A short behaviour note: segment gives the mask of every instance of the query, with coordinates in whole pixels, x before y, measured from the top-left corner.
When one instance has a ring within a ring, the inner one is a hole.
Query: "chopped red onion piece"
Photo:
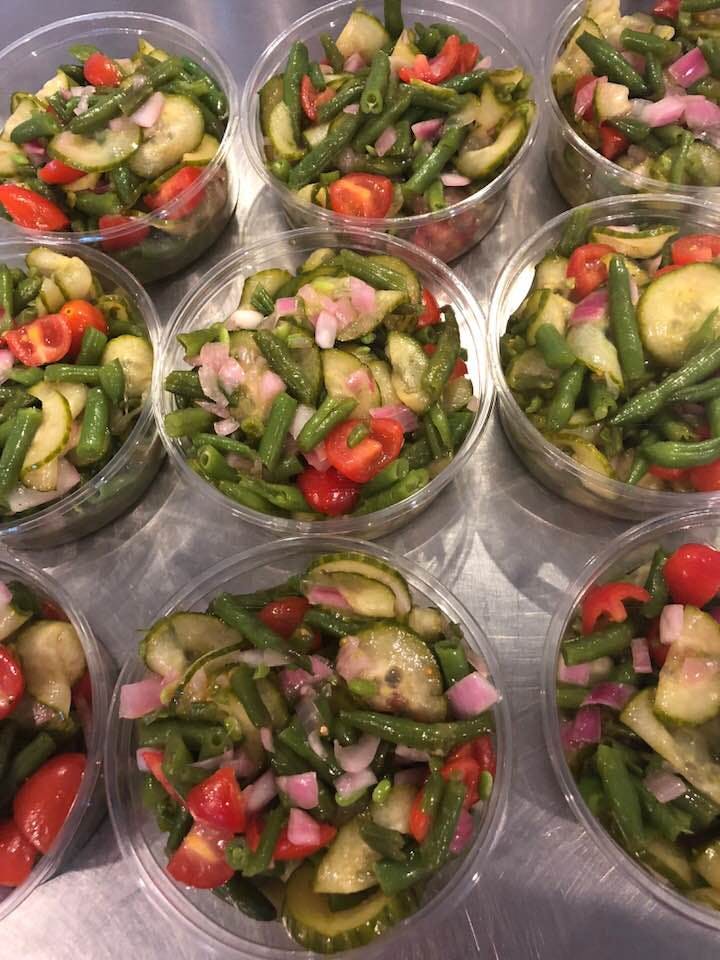
[[[312,605],[320,605],[329,606],[338,609],[351,611],[352,608],[343,595],[338,589],[332,587],[316,586],[312,586],[307,593],[308,602]]]
[[[391,125],[382,132],[375,143],[375,149],[378,156],[383,157],[393,146],[397,139],[397,133],[393,125]]]
[[[248,813],[257,813],[266,806],[277,795],[277,788],[272,771],[268,770],[253,783],[246,787],[243,792],[243,796]]]
[[[334,345],[338,329],[338,322],[336,317],[323,309],[317,317],[315,327],[315,340],[318,346],[322,349],[331,349]]]
[[[565,663],[563,656],[561,655],[558,661],[558,668],[557,677],[558,681],[562,683],[575,685],[584,687],[590,683],[590,663],[579,664],[575,666],[568,667]]]
[[[602,731],[602,718],[600,708],[596,706],[581,706],[575,716],[571,732],[568,737],[568,741],[576,745],[584,743],[600,743]]]
[[[691,130],[703,132],[720,124],[720,106],[703,96],[687,96],[685,100],[685,122]]]
[[[600,289],[593,292],[584,298],[575,306],[569,321],[569,326],[574,326],[586,323],[598,323],[604,321],[607,315],[608,307],[608,294],[606,289]]]
[[[262,399],[266,401],[272,401],[277,396],[285,390],[285,383],[273,370],[266,370],[262,375],[260,381],[260,394]]]
[[[355,73],[364,68],[366,64],[362,55],[356,52],[355,52],[346,59],[343,65],[343,72]]]
[[[684,606],[679,604],[668,604],[663,609],[660,616],[659,627],[659,638],[662,644],[670,645],[681,636],[683,627],[684,615]]]
[[[227,436],[239,429],[240,423],[233,418],[229,418],[218,421],[214,424],[214,430],[217,435],[222,436]]]
[[[44,163],[47,157],[46,150],[42,143],[32,140],[34,141],[27,141],[21,145],[21,149],[34,165],[38,166]]]
[[[582,706],[602,705],[620,711],[634,695],[637,691],[633,685],[609,681],[604,681],[595,686],[582,702]]]
[[[710,69],[701,49],[696,46],[667,67],[667,72],[674,81],[683,88],[689,87],[709,74]]]
[[[399,743],[395,750],[395,756],[398,761],[402,761],[408,763],[429,763],[430,757],[427,752],[408,747]]]
[[[685,108],[685,98],[671,95],[664,97],[659,101],[645,105],[640,113],[639,118],[653,128],[677,122],[683,117]]]
[[[201,769],[207,770],[212,772],[224,766],[229,765],[234,758],[234,750],[231,748],[216,756],[211,757],[201,761],[194,761],[191,766]],[[246,757],[246,763],[248,762]]]
[[[311,816],[298,808],[294,807],[290,812],[288,823],[288,839],[290,843],[299,846],[316,846],[322,843],[322,836],[320,826]]]
[[[289,316],[294,315],[298,309],[298,297],[284,297],[278,299],[275,304],[275,312],[278,317]]]
[[[164,682],[163,678],[155,675],[135,683],[122,685],[120,692],[119,716],[124,719],[136,719],[142,717],[163,705],[160,696]]]
[[[451,686],[447,692],[447,696],[454,715],[458,718],[464,719],[476,716],[484,712],[499,700],[499,694],[492,684],[478,672],[473,672]]]
[[[461,174],[454,172],[441,173],[440,179],[444,186],[451,187],[458,187],[465,186],[471,183],[470,178]]]
[[[130,116],[130,120],[139,126],[145,128],[153,127],[159,119],[162,112],[165,101],[164,95],[160,92],[156,91]]]
[[[402,427],[405,433],[412,432],[418,429],[419,425],[419,421],[416,415],[406,406],[398,403],[374,408],[370,410],[370,414],[371,418],[390,419],[399,423]]]
[[[327,751],[317,731],[313,731],[308,736],[308,742],[311,748],[316,755],[321,758],[325,758],[327,755]]]
[[[280,776],[275,779],[279,791],[285,794],[293,807],[309,810],[317,807],[319,800],[319,792],[316,772],[306,772],[288,776]]]
[[[578,119],[584,116],[586,112],[592,105],[596,86],[601,80],[607,82],[607,76],[600,78],[594,78],[582,86],[577,92],[575,99],[573,108],[575,117]]]
[[[344,107],[343,110],[344,113],[352,115],[357,115],[359,111],[359,104],[355,103],[354,104],[350,104]]]
[[[375,289],[361,279],[354,277],[350,277],[349,283],[350,289],[350,299],[352,307],[360,313],[368,313],[375,310],[377,303],[377,295]]]
[[[334,743],[334,752],[340,766],[347,773],[358,773],[369,767],[376,754],[379,743],[379,738],[364,734],[356,744],[343,747],[336,739]]]
[[[366,390],[375,390],[375,384],[368,370],[364,368],[353,371],[347,378],[346,382],[349,389],[354,393],[360,393]]]
[[[293,438],[297,439],[304,426],[316,412],[315,408],[309,406],[301,403],[297,408],[293,421],[290,428],[290,432]]]
[[[632,639],[631,644],[633,667],[635,673],[640,674],[648,674],[653,672],[650,656],[648,642],[644,637],[637,637]]]
[[[270,753],[274,753],[274,743],[273,732],[270,727],[262,727],[260,730],[260,737],[262,745],[266,752]]]
[[[649,772],[643,782],[647,790],[662,804],[670,802],[684,795],[686,791],[686,785],[681,778],[665,770],[657,770]]]
[[[329,460],[327,458],[324,441],[321,441],[317,446],[310,451],[304,453],[304,457],[310,466],[321,472],[326,472],[330,466]]]
[[[8,374],[12,368],[14,363],[14,357],[10,350],[4,349],[0,349],[0,383],[3,383],[7,378]]]
[[[4,582],[0,581],[0,606],[5,606],[12,602],[12,593],[8,586]]]
[[[416,139],[422,141],[433,141],[439,137],[444,123],[443,118],[438,118],[418,122],[412,125],[411,129]]]
[[[322,717],[311,695],[303,695],[297,705],[296,710],[297,716],[306,734],[310,734],[319,730],[323,724]]]
[[[353,794],[358,793],[377,783],[377,779],[374,773],[369,768],[355,773],[346,773],[335,780],[335,787],[338,794],[342,797],[347,797]]]

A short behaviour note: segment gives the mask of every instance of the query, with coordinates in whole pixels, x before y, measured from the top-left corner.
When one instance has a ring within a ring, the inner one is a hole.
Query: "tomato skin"
[[[7,331],[4,336],[7,346],[15,357],[26,367],[36,367],[59,361],[67,355],[72,341],[72,334],[69,326],[62,314],[47,315],[15,329]]]
[[[613,160],[621,154],[626,151],[630,144],[628,138],[608,124],[601,123],[599,129],[601,141],[601,151],[604,157],[608,159]]]
[[[6,183],[0,185],[0,203],[15,224],[21,227],[37,230],[56,231],[63,230],[70,226],[70,220],[59,206],[32,190],[14,184]]]
[[[0,721],[11,715],[23,694],[25,687],[25,683],[21,665],[12,651],[5,644],[0,644]]]
[[[486,771],[490,773],[494,778],[496,774],[497,762],[495,751],[492,739],[489,735],[485,734],[470,743],[481,773]]]
[[[15,822],[27,840],[42,853],[48,852],[65,822],[79,790],[86,765],[86,755],[79,753],[64,753],[50,758],[18,789],[13,802],[13,814]]]
[[[694,489],[699,492],[712,492],[720,490],[720,460],[716,460],[708,464],[692,468],[688,472],[690,482]]]
[[[424,311],[418,320],[417,328],[439,324],[441,317],[439,307],[435,296],[425,287],[422,294],[424,306]]]
[[[367,482],[375,476],[386,466],[398,457],[404,442],[404,434],[402,426],[395,420],[380,418],[372,418],[369,423],[370,434],[364,438],[354,447],[349,447],[347,441],[352,430],[364,422],[360,420],[348,420],[336,426],[325,439],[326,455],[333,467],[354,482],[362,484]]]
[[[302,76],[300,93],[302,107],[306,116],[314,123],[317,119],[317,111],[319,106],[333,98],[335,92],[328,86],[324,91],[318,92],[315,88],[309,76],[306,74]]]
[[[648,468],[648,472],[652,475],[660,479],[670,482],[677,481],[683,479],[687,473],[687,470],[683,468],[670,468],[658,466],[653,464]]]
[[[167,873],[178,883],[198,889],[213,889],[229,881],[234,874],[234,870],[227,864],[224,854],[224,844],[233,837],[227,831],[220,831],[199,823],[195,823],[171,858],[166,868]]]
[[[468,42],[461,44],[456,72],[462,74],[467,73],[472,71],[476,64],[479,56],[479,48],[477,44]]]
[[[677,20],[680,8],[680,0],[659,0],[652,8],[653,15],[671,20]]]
[[[587,592],[582,602],[582,632],[586,634],[591,633],[596,627],[599,619],[604,616],[613,622],[621,622],[627,620],[626,600],[635,600],[644,602],[650,599],[648,591],[637,585],[626,582],[614,582],[593,587]]]
[[[687,543],[676,550],[667,560],[663,569],[664,577],[673,600],[680,604],[690,604],[700,607],[704,606],[720,591],[720,551],[703,544]]]
[[[8,819],[0,823],[0,886],[13,887],[19,886],[29,877],[37,855],[36,849],[26,839],[12,820]]]
[[[424,787],[422,787],[416,795],[411,808],[409,819],[409,830],[414,839],[419,843],[423,842],[429,832],[432,822],[431,817],[422,810],[422,806],[424,797]]]
[[[93,327],[105,335],[109,333],[109,327],[101,310],[86,300],[77,299],[66,302],[59,313],[65,320],[71,331],[71,343],[69,351],[70,356],[75,357],[80,352],[83,336],[87,327]]]
[[[452,34],[446,40],[438,54],[430,60],[423,54],[416,54],[414,65],[410,67],[404,66],[399,69],[399,78],[404,82],[409,83],[413,78],[432,84],[438,84],[458,71],[458,65],[460,61],[462,45],[458,34]]]
[[[663,666],[668,654],[670,645],[662,643],[659,638],[659,617],[656,617],[650,622],[646,638],[648,642],[648,646],[651,659],[654,665],[660,670]]]
[[[144,200],[150,210],[155,210],[166,206],[183,192],[191,187],[202,175],[203,169],[200,167],[186,166],[162,183],[158,190],[154,193],[145,195]],[[167,220],[177,220],[187,216],[195,210],[203,200],[205,195],[204,189],[200,189],[182,201],[167,216]]]
[[[89,84],[96,86],[107,86],[114,87],[119,85],[122,79],[122,74],[118,66],[107,56],[99,51],[95,51],[88,57],[83,67],[83,71],[85,78]]]
[[[100,217],[98,223],[101,236],[101,246],[104,251],[110,252],[128,249],[140,244],[147,238],[150,232],[150,228],[147,224],[140,222],[139,218],[126,216],[118,214],[105,214]],[[118,227],[125,224],[126,229],[123,233],[116,236],[103,236],[103,232]]]
[[[479,792],[478,787],[481,771],[477,761],[469,748],[467,753],[454,756],[451,754],[441,770],[441,774],[446,781],[453,779],[460,780],[465,784],[466,793],[463,805],[466,810],[471,808],[479,799]]]
[[[187,794],[186,805],[195,820],[211,827],[234,834],[241,833],[245,830],[246,818],[245,801],[233,770],[226,767],[217,770],[206,779],[193,787]]]
[[[161,749],[146,747],[140,750],[142,758],[153,776],[161,785],[172,799],[179,803],[181,806],[185,806],[185,801],[172,785],[165,774],[162,766],[164,753]]]
[[[330,844],[337,834],[337,828],[329,824],[319,823],[321,841],[317,844],[305,845],[298,845],[290,843],[288,836],[288,829],[287,825],[283,827],[273,852],[273,861],[288,861],[307,858]],[[257,851],[263,828],[263,821],[257,816],[248,817],[246,832],[246,841],[249,849],[253,852]]]
[[[450,381],[463,377],[467,374],[468,370],[466,362],[462,358],[458,358],[456,361],[449,378]],[[426,344],[422,347],[424,351],[428,356],[432,356],[438,347],[434,344]]]
[[[588,74],[580,77],[576,82],[573,95],[573,104],[576,104],[579,92],[588,84],[593,82],[597,79],[592,74]],[[591,100],[580,115],[581,118],[589,121],[592,117],[593,109],[592,101]],[[576,117],[578,114],[575,108]]]
[[[720,236],[709,234],[692,234],[681,237],[673,243],[671,247],[673,265],[680,266],[702,262],[711,262],[720,256]]]
[[[39,179],[48,184],[68,184],[76,180],[85,175],[83,171],[77,170],[57,159],[52,159],[39,169],[38,174]]]
[[[360,486],[331,467],[327,471],[323,472],[308,466],[297,478],[298,487],[311,508],[329,516],[339,516],[348,513],[355,507],[360,495]]]
[[[567,277],[575,281],[575,285],[571,295],[574,300],[581,300],[592,292],[607,280],[607,268],[601,258],[607,254],[613,252],[611,246],[604,244],[585,244],[576,248],[570,257],[566,271]]]
[[[350,173],[329,184],[328,191],[331,209],[339,214],[366,218],[382,218],[386,216],[392,203],[394,188],[391,180],[384,176],[366,173]]]
[[[276,632],[284,639],[289,640],[293,633],[300,625],[309,606],[309,603],[306,598],[289,596],[271,601],[260,610],[258,616],[263,624]]]

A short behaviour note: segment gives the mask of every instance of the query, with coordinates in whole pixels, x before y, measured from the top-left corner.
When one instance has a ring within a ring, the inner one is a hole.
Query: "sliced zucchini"
[[[145,636],[140,645],[140,655],[149,669],[162,676],[182,676],[190,661],[207,652],[228,646],[238,641],[238,633],[216,618],[209,615],[196,613],[177,613],[159,620]]]
[[[665,662],[660,672],[655,698],[655,712],[677,723],[695,724],[705,723],[720,713],[720,625],[708,614],[691,605],[685,605],[682,630],[677,639],[670,645]]]
[[[585,33],[589,33],[593,36],[603,38],[603,33],[599,25],[587,15],[581,18],[576,27],[571,34],[563,52],[553,66],[551,78],[553,89],[558,99],[573,92],[577,80],[582,76],[592,73],[593,67],[592,61],[577,44],[577,39]]]
[[[401,402],[407,406],[415,413],[424,413],[430,405],[431,399],[422,386],[423,376],[429,364],[429,360],[418,341],[408,335],[395,331],[389,331],[385,350],[392,367],[392,385]]]
[[[66,298],[55,281],[49,277],[44,277],[38,298],[47,313],[55,313],[66,303]]]
[[[37,99],[45,102],[55,94],[61,91],[70,89],[72,84],[69,77],[59,68],[54,77],[47,81],[40,90],[36,93]]]
[[[251,307],[251,302],[256,289],[261,286],[272,296],[287,282],[293,278],[290,272],[279,268],[270,268],[256,273],[246,278],[244,282],[239,307]]]
[[[689,898],[702,905],[711,909],[720,910],[720,891],[714,888],[704,887],[692,891],[688,893]]]
[[[377,880],[373,866],[381,859],[380,855],[365,842],[360,833],[359,820],[356,816],[353,820],[341,827],[333,842],[321,860],[316,873],[313,888],[316,893],[351,894],[377,886]]]
[[[94,284],[92,272],[85,262],[80,257],[70,257],[53,272],[52,278],[58,286],[66,300],[77,299],[87,299],[92,296],[94,289]]]
[[[374,16],[361,8],[356,8],[351,14],[336,41],[337,48],[346,59],[353,53],[359,53],[368,64],[375,54],[390,41],[389,35],[378,19]]]
[[[569,290],[569,284],[567,276],[568,259],[555,253],[548,253],[536,267],[533,282],[533,289],[548,289],[563,295]]]
[[[48,153],[53,157],[77,169],[89,172],[101,172],[110,170],[124,163],[137,152],[141,141],[140,127],[134,123],[115,131],[109,129],[96,137],[80,135],[67,130],[61,132],[52,138],[48,145]]]
[[[294,136],[290,112],[286,103],[281,100],[274,107],[268,121],[268,135],[273,150],[273,154],[291,161],[299,160],[304,154],[303,148],[297,144]]]
[[[30,471],[23,476],[21,482],[25,487],[42,492],[49,492],[57,489],[59,470],[59,458],[57,457],[37,469]]]
[[[308,576],[311,580],[315,575],[323,573],[350,573],[357,574],[372,580],[376,580],[390,588],[395,597],[395,619],[404,619],[409,613],[412,607],[410,592],[406,581],[397,571],[380,559],[361,553],[347,552],[320,556],[312,562],[308,569]]]
[[[105,348],[102,357],[102,363],[107,364],[118,359],[124,371],[126,397],[137,398],[145,396],[149,389],[152,377],[153,363],[153,352],[150,343],[142,337],[125,334],[110,340]]]
[[[41,274],[46,277],[51,277],[55,271],[67,265],[73,259],[48,248],[39,246],[32,249],[25,258],[27,267],[31,270]]]
[[[413,606],[408,617],[408,624],[410,629],[425,639],[435,640],[440,638],[444,633],[446,622],[442,613],[436,607],[421,607]]]
[[[341,398],[349,397],[358,401],[352,415],[361,419],[369,417],[369,410],[381,404],[380,392],[369,368],[354,356],[338,349],[321,350],[322,369],[325,388],[330,396]],[[358,371],[367,371],[367,377],[351,386],[348,383],[349,378]]]
[[[447,704],[443,691],[443,681],[437,662],[425,641],[411,631],[396,624],[388,623],[378,625],[362,630],[341,642],[340,657],[347,646],[348,661],[357,659],[357,668],[353,663],[353,673],[356,678],[366,680],[375,685],[376,693],[362,698],[371,709],[397,714],[421,721],[436,722],[446,718]]]
[[[371,808],[371,815],[374,822],[381,826],[406,834],[410,834],[410,818],[413,805],[417,795],[417,790],[414,784],[395,784],[386,799],[380,804],[373,801]]]
[[[406,67],[410,68],[414,67],[416,57],[420,52],[414,41],[415,38],[413,30],[404,29],[397,40],[390,55],[390,61],[391,69],[395,75],[402,67]]]
[[[528,129],[524,115],[517,114],[508,120],[506,124],[500,131],[495,141],[490,145],[476,149],[461,150],[456,161],[456,167],[459,173],[472,179],[486,179],[508,164],[520,148],[525,139]]]
[[[610,463],[603,453],[591,442],[566,430],[561,432],[547,434],[546,438],[578,463],[607,477],[613,477],[614,472]]]
[[[422,285],[416,272],[404,261],[397,257],[386,255],[379,254],[366,257],[367,261],[378,266],[387,268],[401,274],[405,281],[405,289],[408,301],[412,304],[420,304],[422,300]]]
[[[608,82],[596,83],[593,98],[593,107],[595,116],[599,122],[627,115],[630,111],[629,90],[625,85]]]
[[[15,642],[15,647],[21,661],[27,691],[35,699],[67,716],[71,705],[71,688],[85,672],[86,662],[81,643],[74,627],[69,622],[53,620],[39,620],[22,629]]]
[[[58,383],[53,386],[58,392],[62,394],[68,403],[70,408],[72,419],[76,420],[84,410],[87,398],[88,388],[86,385],[79,383]]]
[[[528,327],[526,334],[527,341],[531,346],[535,346],[537,330],[543,325],[549,324],[556,328],[560,334],[565,335],[568,322],[574,310],[574,306],[572,302],[559,294],[549,290],[543,290],[531,295],[530,301],[537,297],[537,308],[532,313],[532,319]],[[531,308],[530,302],[527,308]]]
[[[359,615],[372,617],[393,618],[395,611],[395,600],[394,595],[388,587],[376,580],[370,579],[360,574],[343,572],[331,573],[315,572],[310,582],[310,588],[317,587],[325,587],[339,591],[354,613]]]
[[[44,112],[44,106],[35,96],[28,94],[23,94],[13,111],[6,121],[3,128],[1,136],[3,140],[10,140],[11,135],[15,128],[21,123],[30,119],[35,112]]]
[[[671,882],[677,889],[685,891],[689,890],[695,885],[697,878],[687,857],[677,845],[661,837],[648,842],[640,858],[650,867]]]
[[[283,101],[284,89],[283,75],[277,75],[268,80],[259,92],[260,106],[260,121],[262,133],[266,137],[270,137],[270,118],[275,107],[279,103]]]
[[[358,339],[375,329],[383,320],[387,316],[393,312],[399,304],[405,300],[405,296],[401,291],[377,290],[375,296],[375,309],[359,314],[357,318],[338,331],[337,338],[338,342],[343,342]]]
[[[399,404],[399,399],[392,383],[392,373],[389,365],[384,361],[376,359],[370,359],[366,362],[379,389],[381,397],[381,404],[382,406]]]
[[[216,154],[220,145],[218,140],[214,137],[208,134],[204,134],[199,146],[194,150],[184,154],[181,160],[182,165],[199,166],[208,165]]]
[[[678,234],[678,229],[665,225],[661,225],[644,230],[623,231],[608,227],[603,228],[597,227],[592,229],[590,235],[590,242],[605,244],[609,246],[616,252],[628,257],[639,259],[649,259],[658,255],[668,241]]]
[[[330,125],[329,123],[318,124],[308,128],[303,131],[303,136],[308,146],[313,147],[325,139],[328,133]]]
[[[9,178],[14,176],[22,169],[28,167],[30,161],[21,148],[9,140],[0,140],[0,177]]]
[[[524,351],[513,358],[506,372],[506,377],[508,384],[512,390],[521,392],[537,390],[547,390],[551,388],[559,376],[559,371],[548,367],[542,355],[538,349],[534,347]]]
[[[414,896],[410,891],[391,897],[378,892],[350,909],[334,912],[330,910],[327,897],[314,891],[314,870],[309,863],[294,872],[286,886],[286,892],[282,910],[284,924],[290,936],[305,948],[323,954],[339,952],[373,942],[387,930],[417,909]]]
[[[598,325],[587,323],[572,328],[568,333],[566,339],[569,347],[580,361],[584,363],[596,376],[604,378],[609,390],[616,398],[619,394],[624,382],[616,347],[608,338]]]
[[[135,174],[146,179],[153,179],[180,162],[185,154],[198,148],[204,136],[204,122],[202,113],[198,105],[188,98],[180,95],[166,95],[161,114],[154,126],[145,131],[143,141],[130,158],[129,166]]]
[[[699,852],[694,861],[694,865],[695,869],[706,882],[720,894],[720,840],[713,840]]]
[[[41,468],[61,455],[69,439],[73,420],[69,404],[63,395],[45,382],[41,382],[28,389],[29,393],[39,399],[42,405],[42,420],[27,452],[21,470],[21,478],[24,482],[28,474]]]
[[[720,305],[720,266],[709,263],[693,263],[659,277],[651,282],[644,290],[637,305],[637,320],[644,347],[657,361],[674,368],[681,366],[685,358],[688,345],[693,335],[702,325],[710,313]]]
[[[301,265],[299,271],[301,274],[310,273],[330,263],[335,258],[335,251],[328,247],[315,249]]]
[[[462,124],[474,124],[476,130],[485,137],[492,137],[499,126],[505,121],[512,111],[512,105],[499,100],[492,85],[487,83],[483,85],[479,96],[471,94],[466,95],[464,105],[455,116],[456,121]]]
[[[32,615],[32,611],[28,611],[20,610],[12,601],[0,607],[0,641],[3,641],[17,631]]]

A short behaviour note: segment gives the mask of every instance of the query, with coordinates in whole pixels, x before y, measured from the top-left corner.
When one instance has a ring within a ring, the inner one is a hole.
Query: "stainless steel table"
[[[509,449],[497,421],[493,420],[465,474],[412,527],[385,539],[385,545],[418,561],[450,585],[480,620],[498,648],[510,692],[516,749],[510,807],[501,840],[471,896],[431,941],[406,949],[404,956],[462,958],[622,960],[716,957],[718,947],[711,932],[682,921],[636,888],[601,858],[573,817],[556,784],[544,747],[538,699],[540,656],[549,615],[566,586],[599,543],[621,531],[623,525],[588,515],[551,495],[530,479]],[[82,604],[99,638],[119,663],[166,597],[217,560],[262,541],[252,527],[227,528],[221,513],[189,494],[166,464],[145,499],[129,514],[92,538],[33,557],[50,569]],[[129,958],[176,960],[211,955],[205,945],[166,921],[148,902],[132,871],[121,861],[108,820],[61,874],[40,889],[2,925],[0,956],[42,960]],[[134,0],[133,8],[168,16],[190,24],[223,54],[242,83],[262,49],[290,22],[317,5],[308,0]],[[542,136],[526,169],[513,183],[502,219],[486,241],[456,267],[485,306],[495,275],[517,244],[563,207],[545,169]],[[248,174],[243,177],[237,219],[213,250],[184,275],[152,291],[162,318],[168,319],[177,301],[212,264],[239,243],[246,218],[248,240],[284,225],[267,196],[258,193],[258,183]],[[473,0],[483,10],[502,19],[539,63],[543,42],[565,0]],[[4,43],[58,17],[127,5],[118,0],[4,0]]]

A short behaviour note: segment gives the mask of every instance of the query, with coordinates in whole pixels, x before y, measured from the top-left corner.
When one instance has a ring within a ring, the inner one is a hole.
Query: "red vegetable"
[[[38,175],[39,179],[48,184],[67,184],[76,180],[85,175],[84,171],[78,170],[69,166],[57,159],[52,159],[38,170]]]
[[[23,694],[25,687],[24,677],[20,663],[13,652],[5,644],[0,644],[0,721],[12,714]]]
[[[690,604],[701,607],[708,603],[720,591],[720,551],[703,544],[688,543],[677,549],[667,560],[663,568],[665,580],[674,601],[681,604]]]
[[[273,852],[273,861],[287,861],[307,858],[330,844],[337,834],[337,828],[329,824],[318,823],[320,840],[317,844],[299,845],[290,843],[288,836],[288,829],[287,825],[283,827]],[[263,827],[262,819],[255,817],[248,818],[246,833],[246,841],[251,852],[255,852],[259,844]]]
[[[671,20],[677,20],[680,8],[681,0],[658,0],[652,8],[653,15],[659,17]]]
[[[45,316],[5,333],[4,338],[7,346],[15,357],[26,366],[35,367],[59,361],[67,355],[71,347],[72,337],[71,329],[64,317],[59,314]]]
[[[446,40],[439,53],[430,60],[423,54],[417,54],[413,67],[401,67],[399,71],[399,77],[403,82],[408,83],[414,78],[432,84],[438,84],[458,71],[461,51],[461,43],[458,34],[452,34]]]
[[[16,887],[22,884],[30,874],[37,855],[35,848],[25,838],[14,822],[9,819],[0,823],[0,887]]]
[[[601,123],[599,129],[601,141],[601,151],[604,157],[613,160],[628,149],[630,142],[627,137],[610,125],[605,123]]]
[[[712,492],[720,490],[720,460],[716,460],[708,464],[691,468],[688,472],[690,482],[694,489],[699,492]]]
[[[566,271],[566,275],[575,282],[572,294],[573,299],[577,301],[581,300],[603,284],[607,279],[607,268],[601,258],[613,252],[611,246],[604,244],[584,244],[575,249],[570,257]]]
[[[659,635],[659,617],[656,617],[650,622],[647,634],[647,638],[650,656],[653,663],[660,670],[665,662],[671,645],[661,643]]]
[[[300,490],[308,504],[312,509],[330,516],[339,516],[350,512],[355,506],[360,495],[360,486],[331,467],[327,471],[322,472],[312,467],[308,467],[297,477],[297,483]]]
[[[599,619],[604,616],[613,622],[621,622],[626,620],[628,615],[624,602],[628,600],[646,601],[650,599],[648,591],[637,585],[625,582],[615,582],[593,587],[586,594],[582,603],[582,630],[584,634],[592,632],[596,627]]]
[[[50,758],[20,787],[13,800],[13,816],[16,824],[27,840],[43,854],[48,852],[65,822],[79,790],[86,764],[86,756],[81,753],[64,753]]]
[[[185,191],[189,189],[202,174],[202,167],[187,166],[182,168],[162,183],[156,192],[144,196],[145,205],[151,210],[163,208]],[[204,189],[200,189],[188,196],[183,202],[178,204],[167,217],[168,220],[177,220],[189,215],[197,208],[204,198],[205,194]]]
[[[187,807],[195,820],[214,828],[234,834],[243,833],[246,823],[246,811],[242,792],[232,769],[226,767],[218,770],[205,780],[195,786],[188,792],[186,800]]]
[[[259,619],[268,627],[276,632],[284,639],[288,640],[300,625],[309,606],[307,598],[290,596],[271,601],[262,608],[258,614]]]
[[[68,355],[74,357],[79,354],[85,330],[91,326],[107,336],[109,327],[101,310],[86,300],[78,299],[67,301],[61,309],[60,313],[70,329],[71,333],[71,342]]]
[[[457,779],[463,781],[467,790],[463,804],[466,809],[470,809],[479,799],[478,785],[481,772],[478,762],[473,755],[471,747],[467,745],[453,750],[441,770],[441,774],[445,780]]]
[[[671,249],[673,264],[679,266],[701,262],[710,262],[720,256],[720,236],[708,234],[692,234],[681,237],[672,243]]]
[[[328,188],[331,209],[340,214],[368,218],[381,218],[387,215],[393,199],[393,185],[390,179],[381,175],[365,173],[349,173],[331,183]]]
[[[573,97],[573,104],[577,104],[578,94],[583,88],[589,84],[596,84],[597,78],[592,74],[588,74],[580,77],[576,82]],[[593,111],[592,97],[585,108],[580,115],[581,118],[589,121],[592,119]],[[577,106],[574,108],[577,110]]]
[[[467,73],[472,71],[476,64],[479,56],[479,48],[477,44],[468,42],[461,44],[456,72],[462,74]]]
[[[143,242],[148,236],[151,228],[136,217],[131,217],[118,214],[105,214],[100,217],[98,223],[101,236],[101,246],[103,250],[110,252],[131,248]],[[121,226],[126,226],[125,230],[116,236],[103,235],[108,231]]]
[[[451,381],[457,379],[466,375],[468,371],[467,365],[462,358],[458,358],[450,375],[449,380]],[[426,344],[422,347],[425,353],[430,356],[434,354],[437,348],[435,344]]]
[[[363,421],[350,419],[333,428],[325,440],[326,456],[333,467],[354,482],[362,484],[366,483],[390,463],[397,458],[404,443],[404,434],[402,426],[395,420],[379,418],[374,418],[367,424],[371,433],[353,447],[348,446],[348,437],[355,427],[361,425]]]
[[[686,475],[687,471],[685,468],[668,468],[652,464],[647,471],[652,475],[660,479],[671,482],[681,480]]]
[[[39,194],[25,187],[10,183],[0,184],[0,203],[15,224],[24,228],[47,231],[57,231],[65,229],[70,223],[69,219],[60,207]]]
[[[317,121],[317,110],[319,106],[333,98],[334,92],[332,88],[328,87],[323,91],[319,92],[316,90],[309,76],[306,73],[302,78],[300,91],[302,108],[309,120],[313,122]]]
[[[423,811],[422,807],[424,796],[424,787],[422,787],[416,795],[411,808],[409,819],[409,832],[418,843],[422,843],[426,838],[431,826],[432,821],[430,816]]]
[[[107,86],[114,87],[119,85],[122,79],[122,74],[116,63],[110,58],[99,51],[95,51],[85,62],[83,72],[88,84],[95,86]]]
[[[179,883],[199,889],[213,889],[229,881],[234,874],[233,869],[227,864],[224,854],[224,844],[232,838],[232,834],[217,830],[200,823],[195,823],[171,858],[167,867],[167,873]]]
[[[417,323],[418,328],[426,326],[439,324],[441,318],[438,304],[433,294],[425,287],[422,294],[424,306],[424,310]]]
[[[153,776],[161,785],[172,798],[181,804],[184,804],[184,800],[172,785],[165,774],[162,766],[163,760],[163,751],[159,749],[146,747],[140,750],[142,758]]]

